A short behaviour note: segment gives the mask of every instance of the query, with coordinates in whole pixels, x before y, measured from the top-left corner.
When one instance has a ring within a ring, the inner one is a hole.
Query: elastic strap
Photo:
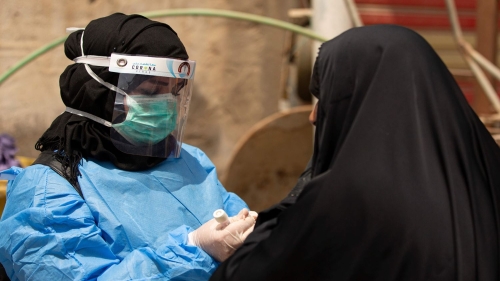
[[[65,111],[76,115],[88,118],[96,122],[104,125],[108,127],[112,127],[112,123],[99,117],[89,113],[75,109],[67,106]]]
[[[96,81],[105,86],[109,89],[125,96],[127,95],[126,92],[125,92],[119,88],[103,80],[93,72],[91,68],[87,65],[89,64],[84,64],[85,67],[89,75],[96,80]]]
[[[81,56],[74,59],[72,60],[76,63],[80,63],[93,65],[94,66],[109,67],[110,59],[110,57],[100,56],[94,56],[88,55],[90,56]]]
[[[125,96],[127,95],[124,91],[117,87],[105,81],[95,74],[92,70],[88,65],[89,64],[94,64],[90,63],[84,62],[84,57],[88,61],[89,57],[91,59],[90,60],[94,61],[91,56],[85,57],[84,51],[83,48],[83,42],[84,32],[82,32],[82,34],[80,44],[83,59],[78,59],[82,57],[80,57],[75,59],[75,63],[83,63],[89,75],[95,80],[109,89]],[[103,65],[109,67],[109,60],[107,64],[108,65]],[[95,66],[104,66],[99,64],[98,64]]]

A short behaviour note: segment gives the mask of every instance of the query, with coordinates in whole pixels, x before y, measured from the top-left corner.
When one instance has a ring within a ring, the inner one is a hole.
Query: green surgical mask
[[[177,112],[177,99],[171,94],[160,94],[155,96],[137,95],[127,95],[126,100],[127,100],[128,110],[126,118],[122,123],[114,124],[111,126],[127,140],[134,145],[141,146],[155,144],[163,140],[176,128]]]

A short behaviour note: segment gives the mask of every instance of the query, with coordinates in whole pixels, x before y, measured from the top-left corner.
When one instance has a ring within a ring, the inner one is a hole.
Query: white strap
[[[127,95],[123,90],[105,81],[95,74],[92,70],[88,65],[89,64],[84,64],[85,67],[89,75],[101,84],[105,86],[111,90],[116,92],[125,96]]]
[[[83,41],[84,33],[83,31],[80,39],[80,43],[81,51],[82,56],[85,56],[83,48]]]
[[[76,63],[80,63],[93,65],[94,66],[109,67],[110,59],[110,57],[98,56],[94,56],[88,55],[90,56],[83,56],[77,57],[74,59],[72,60]]]
[[[83,32],[81,37],[80,44],[82,55],[82,56],[77,58],[76,57],[75,62],[80,63],[83,63],[89,75],[98,82],[106,87],[111,90],[121,94],[125,96],[127,95],[124,91],[117,87],[103,80],[93,72],[91,68],[87,65],[89,64],[83,62],[83,60],[80,62],[79,58],[85,58],[94,60],[95,58],[100,56],[85,56],[83,49],[83,40],[84,32]],[[109,67],[109,59],[107,65],[104,65]]]
[[[96,116],[86,112],[75,109],[68,107],[67,106],[65,111],[76,115],[88,118],[94,121],[104,125],[108,127],[112,127],[112,123],[108,121]]]

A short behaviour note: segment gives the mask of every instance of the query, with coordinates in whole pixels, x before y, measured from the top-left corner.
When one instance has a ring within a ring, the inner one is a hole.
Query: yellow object
[[[6,203],[6,192],[7,180],[0,180],[0,216],[1,216]],[[30,157],[18,156],[16,156],[16,159],[20,162],[21,166],[22,167],[26,167],[32,164],[35,159]]]
[[[14,157],[18,160],[23,168],[29,166],[34,162],[35,158],[20,156],[19,156]]]
[[[2,213],[6,202],[6,190],[7,180],[0,180],[0,217]]]

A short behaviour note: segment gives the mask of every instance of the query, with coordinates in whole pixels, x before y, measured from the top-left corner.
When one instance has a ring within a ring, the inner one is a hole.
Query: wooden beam
[[[497,0],[477,0],[476,19],[477,17],[476,28],[477,43],[476,50],[480,53],[487,59],[496,64],[497,36],[497,27],[498,19],[497,15],[498,11],[498,5]],[[476,112],[481,115],[493,113],[493,110],[488,99],[479,86],[477,86],[476,94],[474,99],[473,106]],[[493,81],[489,74],[489,80]]]

